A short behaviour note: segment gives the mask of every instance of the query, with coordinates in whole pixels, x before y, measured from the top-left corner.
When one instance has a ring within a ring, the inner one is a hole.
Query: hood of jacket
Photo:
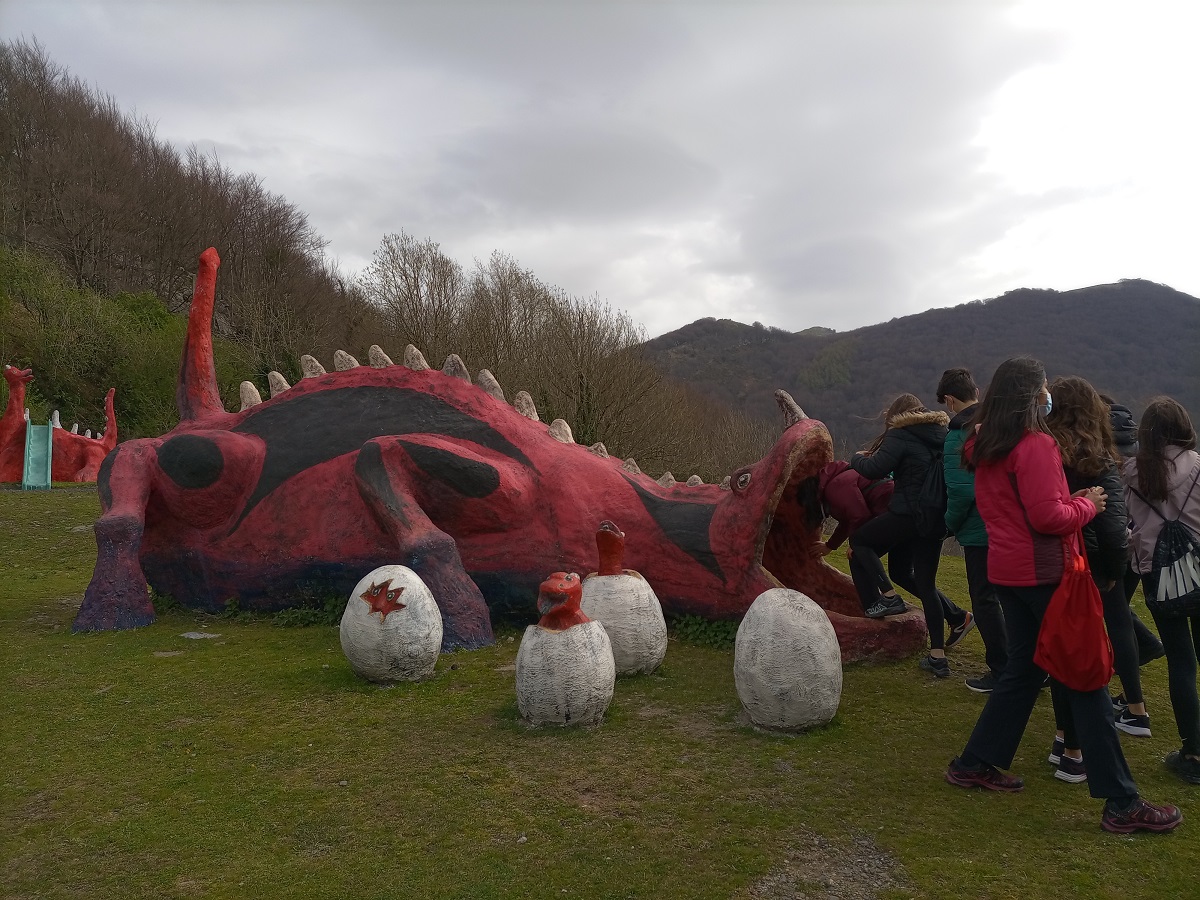
[[[944,442],[950,420],[945,412],[918,409],[895,416],[887,422],[889,428],[902,428],[925,444],[940,451]]]
[[[1122,457],[1130,457],[1136,455],[1138,448],[1138,425],[1128,407],[1117,404],[1110,404],[1110,419],[1116,448]]]
[[[962,409],[951,418],[949,422],[949,428],[953,430],[960,430],[966,428],[974,417],[979,405],[977,402]]]

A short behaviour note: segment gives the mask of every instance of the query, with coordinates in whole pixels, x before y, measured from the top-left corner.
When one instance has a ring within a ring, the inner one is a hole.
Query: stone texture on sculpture
[[[57,482],[93,482],[97,480],[104,458],[117,446],[118,432],[114,405],[115,389],[108,389],[105,400],[106,425],[102,434],[92,439],[90,429],[81,436],[77,424],[69,431],[62,429],[55,412],[51,440],[51,479]],[[21,369],[5,364],[2,373],[8,386],[8,400],[0,421],[0,482],[21,482],[23,477],[28,410],[24,408],[27,384],[33,380],[33,369]]]
[[[736,690],[746,712],[755,726],[770,731],[797,732],[829,723],[837,711],[842,687],[842,660],[837,638],[826,614],[817,604],[800,592],[783,588],[773,588],[758,597],[744,616],[735,640],[734,669]]]
[[[341,646],[352,669],[359,676],[374,683],[385,684],[421,680],[433,674],[442,643],[443,631],[441,616],[432,594],[414,571],[401,565],[389,565],[378,568],[361,579],[352,591],[341,620],[339,629]]]
[[[617,674],[627,675],[651,673],[661,665],[667,651],[667,630],[661,606],[650,585],[638,572],[622,568],[625,536],[611,521],[601,523],[597,536],[600,564],[596,573],[591,574],[584,580],[581,607],[585,614],[603,625],[611,643]]]
[[[548,577],[539,588],[538,609],[542,616],[537,625],[527,626],[516,658],[516,690],[519,715],[527,724],[563,726],[600,724],[612,698],[616,674],[611,644],[603,626],[580,611],[581,583],[578,574],[559,572]]]
[[[406,365],[325,373],[315,370],[283,392],[240,412],[225,411],[216,383],[211,330],[219,257],[211,247],[201,256],[176,395],[181,423],[162,437],[126,441],[106,458],[97,478],[101,515],[95,526],[98,561],[73,627],[78,631],[139,627],[155,620],[147,586],[192,608],[219,613],[234,598],[241,609],[269,612],[295,605],[307,590],[349,592],[362,573],[396,560],[408,561],[432,592],[444,617],[443,650],[492,644],[491,611],[524,612],[517,604],[534,595],[545,572],[592,570],[597,520],[616,520],[635,539],[626,550],[626,565],[644,575],[667,614],[738,620],[758,595],[779,584],[803,591],[827,610],[848,659],[904,657],[924,646],[925,630],[920,610],[879,621],[865,618],[851,580],[811,553],[823,519],[816,491],[818,471],[833,458],[832,440],[823,425],[788,408],[794,420],[762,459],[736,470],[726,491],[715,485],[664,487],[616,455],[607,458],[552,437],[524,391],[509,406],[475,384],[419,365],[419,353],[405,351]]]

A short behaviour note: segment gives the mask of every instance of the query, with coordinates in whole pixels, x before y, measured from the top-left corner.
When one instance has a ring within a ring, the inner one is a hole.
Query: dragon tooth
[[[476,379],[476,383],[488,394],[494,398],[502,402],[507,402],[503,389],[490,371],[486,368],[480,370]]]
[[[676,481],[672,473],[668,470],[661,475],[656,481],[661,487],[668,488],[676,484]]]
[[[271,397],[277,396],[290,388],[290,385],[285,378],[280,372],[272,370],[267,375]]]
[[[239,388],[241,407],[239,411],[244,411],[249,408],[262,402],[261,396],[256,386],[251,381],[242,381]]]
[[[62,428],[59,410],[53,410],[51,418],[51,423],[53,428]]]
[[[308,378],[317,377],[321,375],[327,374],[325,369],[321,363],[313,356],[306,354],[301,356],[300,361],[301,368],[304,378]]]
[[[568,423],[564,419],[554,419],[549,428],[549,433],[554,439],[564,443],[575,443],[571,429]]]
[[[413,370],[418,371],[430,369],[430,367],[422,353],[413,344],[408,344],[405,348],[403,358],[403,365]]]
[[[441,370],[443,374],[471,383],[471,378],[467,369],[461,358],[456,354],[451,353],[446,359]]]
[[[589,447],[589,451],[602,458],[609,458],[609,454],[605,446],[602,442],[598,442]]]
[[[808,417],[787,391],[781,389],[774,392],[775,398],[785,420],[785,430]]]
[[[641,474],[641,469],[633,458],[629,458],[624,461],[622,468],[624,470],[636,474]]]
[[[344,351],[339,349],[334,353],[334,363],[336,371],[344,371],[361,366],[356,358]]]
[[[531,396],[525,391],[519,391],[515,396],[513,403],[514,407],[519,414],[535,422],[540,421],[540,417]]]
[[[372,368],[384,368],[394,365],[389,356],[385,353],[379,345],[372,345],[369,349],[369,361]]]
[[[79,434],[79,428],[78,423],[73,423],[71,430],[71,434]]]
[[[703,479],[698,475],[692,475],[687,479],[686,484],[687,486],[692,487],[698,486],[704,484]]]
[[[731,476],[725,476],[725,477],[720,484],[720,489],[725,490],[731,490]]]

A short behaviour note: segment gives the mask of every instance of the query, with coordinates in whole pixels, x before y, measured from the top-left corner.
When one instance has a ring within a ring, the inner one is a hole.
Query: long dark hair
[[[1029,431],[1049,433],[1036,399],[1045,381],[1045,369],[1041,362],[1028,356],[1006,359],[996,370],[972,423],[980,424],[967,468],[972,471],[981,463],[1002,461]]]
[[[1166,450],[1167,446],[1176,446],[1188,451],[1196,448],[1196,433],[1187,411],[1176,401],[1169,397],[1161,396],[1152,399],[1142,416],[1138,430],[1139,449],[1136,458],[1138,488],[1151,501],[1165,501],[1168,496],[1168,484]]]
[[[869,455],[878,450],[891,426],[892,420],[903,413],[924,409],[920,399],[911,393],[905,393],[898,396],[882,414],[885,424],[885,429],[864,448]]]
[[[1046,418],[1046,424],[1059,445],[1064,465],[1084,476],[1093,477],[1101,475],[1110,469],[1119,457],[1115,446],[1108,405],[1089,382],[1078,376],[1057,377],[1049,386],[1053,400],[1052,411]]]

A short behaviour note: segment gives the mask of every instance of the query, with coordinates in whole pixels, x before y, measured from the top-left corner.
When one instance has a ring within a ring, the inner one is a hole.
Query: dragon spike
[[[463,380],[470,384],[471,378],[467,369],[461,358],[456,354],[451,353],[446,359],[441,370],[443,374]]]
[[[633,458],[627,458],[622,465],[622,469],[633,474],[641,474],[641,469]]]
[[[71,434],[79,434],[79,427],[78,423],[73,423],[71,430]]]
[[[667,488],[674,486],[677,482],[670,471],[665,471],[656,482],[662,487]]]
[[[609,454],[605,446],[602,442],[598,442],[589,447],[589,451],[602,458],[609,458]]]
[[[725,476],[725,477],[720,484],[720,490],[731,490],[731,476]]]
[[[217,270],[220,264],[220,258],[215,248],[210,247],[200,255],[188,319],[187,332],[176,388],[176,404],[181,419],[185,421],[207,418],[225,414],[217,383],[212,340],[212,328]]]
[[[53,428],[62,428],[60,417],[60,413],[57,409],[52,412],[51,423]]]
[[[504,392],[502,388],[494,376],[487,368],[480,370],[476,378],[476,383],[488,394],[494,398],[502,402],[507,402]]]
[[[568,423],[564,420],[560,418],[553,421],[549,427],[549,433],[554,439],[563,443],[567,443],[571,444],[575,443],[571,429]]]
[[[262,399],[257,387],[251,381],[242,381],[239,388],[241,406],[240,411],[244,411],[253,406],[262,403]]]
[[[311,378],[326,374],[326,371],[322,364],[313,356],[306,354],[301,356],[300,361],[302,373],[304,378]]]
[[[531,396],[525,391],[519,391],[515,396],[513,403],[514,407],[519,414],[535,422],[540,421],[540,417]]]
[[[30,422],[31,420],[30,416],[30,412],[28,408],[24,408],[24,419],[26,423]]]
[[[285,378],[280,372],[272,370],[267,375],[271,397],[277,396],[290,388],[290,385]]]
[[[92,433],[91,429],[86,429],[84,437],[89,439],[92,437]]]
[[[774,395],[785,420],[785,430],[800,421],[808,418],[805,413],[798,405],[788,392],[781,389],[775,391]]]
[[[699,486],[704,484],[703,479],[698,475],[692,475],[687,479],[686,484],[687,486],[692,487]]]
[[[340,349],[334,353],[334,360],[335,370],[340,372],[359,367],[359,363],[357,359],[350,354]]]
[[[415,371],[428,370],[430,367],[422,353],[413,344],[408,344],[405,348],[403,358],[403,365]]]
[[[385,353],[379,345],[371,345],[368,352],[370,365],[374,368],[384,368],[394,365],[389,356]]]

